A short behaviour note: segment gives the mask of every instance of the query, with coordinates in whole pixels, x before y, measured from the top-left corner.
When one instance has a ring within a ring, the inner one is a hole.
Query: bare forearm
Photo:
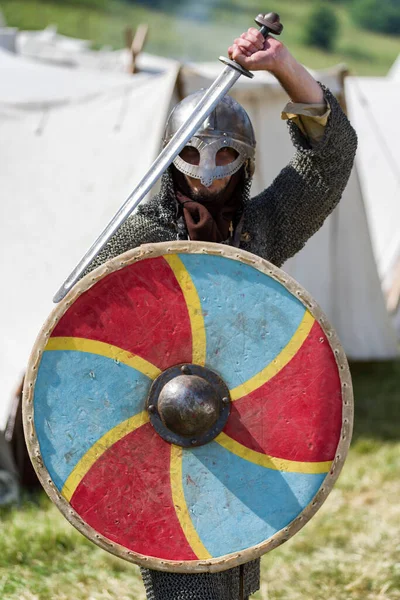
[[[270,71],[278,80],[293,102],[308,103],[324,103],[324,95],[321,88],[312,76],[301,64],[297,62],[289,52],[287,52],[287,59],[279,61]]]
[[[253,71],[258,70],[265,70],[271,72],[278,80],[293,102],[312,103],[323,103],[324,99],[323,93],[319,85],[305,68],[293,57],[289,51],[280,41],[273,37],[263,38],[262,34],[255,28],[251,28],[240,36],[228,50],[229,56],[235,60],[244,67]]]

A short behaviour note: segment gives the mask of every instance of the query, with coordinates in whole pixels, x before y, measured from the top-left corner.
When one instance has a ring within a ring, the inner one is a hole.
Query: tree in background
[[[314,8],[309,14],[304,33],[304,40],[307,45],[315,46],[324,50],[330,51],[333,50],[339,30],[339,21],[335,11],[330,5],[324,3]]]
[[[351,11],[354,21],[361,26],[366,29],[383,33],[395,34],[400,35],[400,0],[354,0],[351,6]]]

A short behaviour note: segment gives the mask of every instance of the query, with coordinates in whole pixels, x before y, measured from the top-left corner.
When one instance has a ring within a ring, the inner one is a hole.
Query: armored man
[[[319,84],[294,58],[281,42],[271,37],[265,39],[257,29],[251,28],[237,39],[229,49],[229,56],[248,70],[267,70],[276,77],[291,99],[281,115],[287,120],[295,151],[293,159],[277,176],[272,185],[255,197],[251,197],[250,191],[255,162],[255,136],[249,117],[242,107],[229,96],[224,98],[163,175],[161,191],[126,221],[91,265],[91,269],[107,260],[142,244],[178,240],[209,241],[238,247],[265,258],[278,267],[302,248],[306,242],[320,227],[339,201],[349,178],[357,145],[356,135],[336,100],[328,89]],[[243,600],[259,589],[259,559],[220,573],[177,574],[141,569],[148,600]],[[200,91],[187,97],[175,107],[168,120],[163,143],[168,142],[193,109],[204,92]],[[269,140],[270,152],[274,153],[274,139]]]

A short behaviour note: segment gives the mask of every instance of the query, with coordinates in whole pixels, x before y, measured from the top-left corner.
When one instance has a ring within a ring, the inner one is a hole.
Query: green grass
[[[106,44],[120,48],[123,44],[123,31],[127,25],[134,27],[144,21],[150,25],[150,36],[146,49],[151,52],[184,60],[214,60],[221,54],[225,54],[228,47],[236,36],[253,24],[253,17],[260,12],[260,3],[255,0],[219,0],[215,2],[192,2],[190,10],[176,9],[165,11],[140,4],[125,4],[119,0],[101,1],[106,6],[92,7],[64,2],[21,0],[0,0],[0,6],[9,25],[25,29],[40,29],[51,23],[57,24],[60,32],[68,35],[92,40],[96,48]],[[365,75],[385,75],[399,52],[399,37],[373,34],[356,27],[350,18],[346,4],[334,3],[341,25],[335,51],[328,53],[303,45],[303,30],[314,0],[277,0],[269,7],[279,12],[285,27],[282,37],[297,58],[309,67],[318,69],[330,67],[338,63],[346,63],[353,73]]]
[[[299,533],[278,549],[262,558],[262,588],[253,598],[258,600],[400,600],[400,398],[398,390],[400,378],[400,362],[358,363],[351,366],[355,393],[355,426],[352,447],[338,482],[319,512]],[[26,500],[20,508],[0,510],[0,599],[5,600],[144,600],[145,596],[137,567],[107,554],[80,535],[64,518],[43,494],[33,500]]]
[[[26,500],[20,509],[3,509],[1,513],[0,532],[0,599],[7,600],[103,600],[109,599],[128,600],[144,597],[139,572],[137,567],[107,554],[87,540],[73,528],[43,494],[32,501]]]

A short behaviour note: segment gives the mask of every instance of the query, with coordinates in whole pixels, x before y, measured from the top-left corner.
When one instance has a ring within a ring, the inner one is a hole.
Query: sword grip
[[[255,18],[255,22],[260,26],[260,31],[264,38],[267,38],[269,34],[280,35],[283,29],[283,25],[281,24],[279,14],[271,12],[266,14],[260,14]],[[237,71],[241,74],[249,78],[253,78],[254,76],[252,72],[238,64],[236,61],[223,57],[219,57],[219,60]]]

